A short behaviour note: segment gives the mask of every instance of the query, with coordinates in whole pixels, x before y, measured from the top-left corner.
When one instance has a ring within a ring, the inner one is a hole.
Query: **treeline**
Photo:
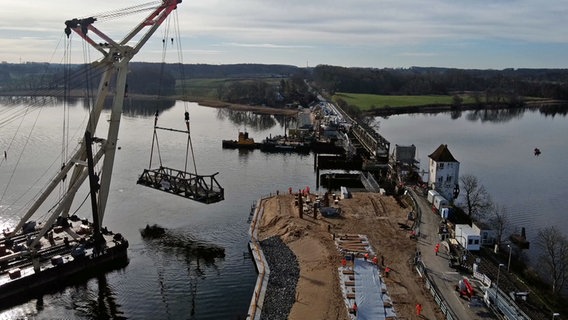
[[[48,89],[50,93],[61,91],[79,89],[97,89],[104,70],[100,68],[95,64],[75,64],[71,65],[40,63],[28,63],[24,64],[0,64],[0,92],[18,92],[22,91],[40,94]],[[170,71],[159,64],[131,63],[128,78],[128,92],[158,95],[170,95],[175,94],[176,79]],[[111,87],[115,84],[111,83]]]
[[[316,99],[316,95],[310,89],[300,74],[297,74],[285,79],[281,78],[278,82],[258,80],[250,81],[231,81],[226,85],[218,87],[218,98],[223,101],[242,104],[264,105],[272,107],[283,107],[289,105],[295,105],[308,106]]]
[[[313,69],[313,79],[318,86],[327,90],[331,93],[340,92],[361,93],[391,95],[451,95],[456,92],[481,92],[508,100],[516,101],[520,97],[535,97],[564,100],[568,100],[568,69],[520,69],[486,70],[439,68],[429,68],[417,67],[398,69],[349,68],[325,65],[319,65]]]
[[[297,73],[302,70],[296,66],[278,65],[246,64],[218,65],[190,64],[182,65],[176,64],[146,63],[142,62],[133,62],[129,64],[128,84],[130,93],[174,95],[177,80],[201,78],[236,78],[243,77],[254,78],[287,77]],[[15,90],[37,90],[61,88],[65,86],[69,88],[97,88],[103,70],[96,68],[96,64],[76,64],[70,65],[42,63],[31,63],[17,64],[1,63],[0,68],[0,90],[4,91]]]
[[[213,79],[254,79],[254,81],[228,81],[226,86],[218,88],[218,98],[229,102],[250,103],[272,105],[297,102],[306,105],[313,97],[302,80],[312,81],[317,88],[326,90],[331,93],[342,92],[394,95],[452,95],[458,92],[469,92],[478,97],[479,103],[488,103],[492,102],[514,104],[522,102],[522,97],[534,97],[564,100],[568,100],[568,69],[519,69],[487,70],[413,67],[409,68],[350,68],[326,65],[320,65],[314,68],[302,68],[286,65],[242,64],[218,65],[194,64],[169,64],[132,62],[128,79],[128,90],[132,93],[166,95],[176,94],[176,85],[181,80],[206,78]],[[90,64],[80,65],[70,65],[39,63],[14,64],[2,63],[0,67],[0,91],[35,90],[64,88],[97,88],[102,71]],[[279,83],[275,84],[275,79],[282,79]]]
[[[302,70],[301,68],[295,66],[270,64],[231,64],[219,65],[197,64],[185,64],[183,69],[183,75],[185,79],[205,78],[255,78],[287,77],[296,74]],[[171,64],[167,66],[173,74],[178,73],[180,69],[178,65]]]
[[[179,83],[184,80],[207,78],[212,79],[226,79],[217,89],[217,99],[224,101],[234,103],[262,105],[277,107],[292,104],[309,105],[315,98],[304,81],[309,75],[306,70],[294,66],[250,64],[219,65],[142,63],[129,63],[129,69],[127,84],[128,93],[167,96],[185,93],[179,89]],[[89,88],[93,90],[98,87],[101,76],[104,71],[94,65],[87,64],[81,65],[70,65],[39,63],[27,63],[25,64],[0,64],[0,90],[5,92],[34,91],[41,95],[42,90],[59,91],[68,90]]]
[[[185,80],[196,79],[226,79],[216,90],[218,100],[234,103],[262,105],[277,107],[292,103],[307,105],[315,98],[308,91],[308,86],[303,82],[306,75],[303,70],[295,66],[279,65],[245,64],[216,65],[194,64],[186,64],[132,63],[129,78],[129,91],[135,93],[167,95],[182,94],[181,90],[176,91],[176,82]],[[161,92],[155,92],[158,87]]]
[[[7,64],[3,62],[0,66],[0,88],[2,91],[15,90],[33,90],[45,88],[57,88],[63,77],[64,71],[64,65],[58,64],[55,65],[46,63]]]

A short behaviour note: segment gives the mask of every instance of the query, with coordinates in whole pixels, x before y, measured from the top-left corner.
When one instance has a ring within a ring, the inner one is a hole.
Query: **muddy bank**
[[[273,107],[258,106],[238,104],[230,103],[217,100],[203,99],[189,99],[190,102],[194,102],[200,105],[209,107],[220,108],[225,108],[233,110],[242,111],[251,111],[256,113],[269,114],[292,115],[296,115],[298,111],[297,109],[271,108]]]

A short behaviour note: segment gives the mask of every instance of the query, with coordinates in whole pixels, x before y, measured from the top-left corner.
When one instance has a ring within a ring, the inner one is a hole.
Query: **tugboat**
[[[222,140],[222,146],[223,148],[232,149],[256,149],[260,148],[261,143],[256,143],[253,138],[250,138],[248,132],[244,131],[244,132],[240,131],[238,135],[238,140]]]
[[[160,4],[148,9],[152,12],[121,41],[115,41],[93,26],[98,17],[65,21],[67,38],[73,32],[103,54],[103,59],[89,67],[100,67],[102,74],[95,103],[91,110],[83,139],[74,154],[66,161],[50,183],[29,207],[15,227],[4,230],[0,237],[0,305],[5,306],[41,293],[65,282],[69,277],[84,276],[91,277],[110,268],[125,267],[128,262],[127,252],[128,242],[121,234],[112,232],[102,226],[108,197],[124,99],[126,95],[126,78],[128,71],[128,63],[171,12],[176,9],[181,0],[162,0]],[[76,195],[88,177],[92,211],[92,222],[75,216],[70,210]],[[107,107],[111,109],[107,138],[94,137],[102,110]],[[66,191],[60,196],[57,191],[62,182],[66,183]],[[40,222],[32,219],[38,211],[38,216],[48,217]],[[97,152],[93,154],[92,148],[93,144],[98,144]],[[95,166],[100,166],[101,171],[95,174]],[[55,204],[47,204],[48,200],[55,200]],[[134,37],[141,33],[142,38]]]

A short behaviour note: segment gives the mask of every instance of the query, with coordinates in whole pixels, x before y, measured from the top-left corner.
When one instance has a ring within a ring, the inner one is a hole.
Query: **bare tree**
[[[226,88],[225,88],[224,84],[219,84],[216,89],[217,96],[217,100],[218,99],[222,101],[222,100],[224,97],[226,92]]]
[[[452,106],[455,107],[459,107],[461,106],[463,102],[463,98],[458,94],[454,94],[452,97]]]
[[[554,226],[550,226],[540,230],[537,236],[536,245],[541,251],[540,260],[542,264],[542,272],[548,276],[551,282],[553,295],[559,294],[564,287],[568,278],[568,239]]]
[[[480,218],[485,214],[486,210],[490,208],[492,203],[489,195],[483,185],[479,184],[477,177],[473,175],[468,174],[460,177],[460,181],[462,185],[461,188],[463,196],[465,203],[460,205],[466,212],[470,218]]]
[[[478,91],[471,93],[471,96],[474,100],[476,105],[479,106],[483,105],[482,97],[481,96],[480,92],[476,92]]]
[[[510,218],[508,214],[507,209],[505,206],[494,203],[489,210],[490,217],[488,218],[488,222],[494,227],[497,232],[497,244],[501,244],[503,236],[510,223]]]

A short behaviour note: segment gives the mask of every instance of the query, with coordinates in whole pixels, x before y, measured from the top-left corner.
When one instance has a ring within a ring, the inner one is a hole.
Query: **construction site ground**
[[[323,217],[319,214],[315,219],[312,210],[306,211],[301,219],[295,195],[279,195],[263,200],[264,212],[258,227],[260,240],[279,235],[296,255],[300,268],[300,276],[296,290],[296,300],[288,319],[353,319],[341,288],[338,270],[341,266],[343,256],[338,249],[333,237],[343,234],[358,234],[366,236],[374,254],[384,259],[384,266],[379,267],[383,272],[385,266],[391,269],[390,275],[384,279],[397,319],[418,319],[416,312],[416,304],[422,304],[421,319],[442,319],[443,315],[423,285],[423,281],[413,267],[412,260],[415,254],[417,241],[410,239],[409,232],[404,226],[410,226],[412,221],[407,220],[411,208],[398,203],[395,198],[375,193],[357,192],[352,194],[352,198],[339,200],[337,204],[331,201],[332,205],[341,208],[341,214],[336,217]],[[316,195],[310,195],[311,204],[316,200]]]

